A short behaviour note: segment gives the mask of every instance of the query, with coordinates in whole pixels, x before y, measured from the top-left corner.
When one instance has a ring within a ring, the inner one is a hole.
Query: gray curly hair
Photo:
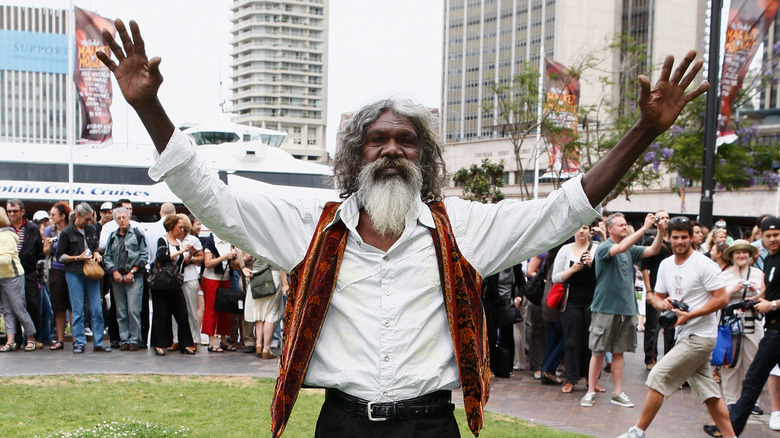
[[[420,147],[419,165],[423,176],[423,184],[420,196],[423,202],[442,199],[441,190],[446,171],[443,159],[443,144],[440,137],[434,128],[430,112],[426,108],[407,99],[394,99],[390,98],[366,105],[360,109],[337,135],[338,151],[332,163],[336,185],[341,198],[346,198],[359,190],[358,175],[365,164],[362,156],[367,130],[386,110],[407,118],[413,125],[417,133]]]

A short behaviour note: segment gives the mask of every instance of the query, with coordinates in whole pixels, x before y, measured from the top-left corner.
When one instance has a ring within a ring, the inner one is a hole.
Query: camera
[[[58,241],[58,236],[54,236],[50,238],[50,240],[53,244],[54,243]]]
[[[724,317],[725,316],[735,317],[735,313],[741,310],[744,314],[743,333],[748,334],[755,333],[755,323],[756,315],[754,309],[756,302],[749,300],[742,300],[740,301],[728,304],[723,310]]]
[[[664,328],[668,328],[673,326],[677,323],[678,319],[678,315],[672,310],[667,310],[659,316],[659,324]],[[673,300],[672,303],[673,308],[686,312],[690,311],[689,310],[689,306],[686,304],[677,300]]]
[[[749,281],[746,281],[742,283],[743,288],[750,289],[753,285],[753,283]]]

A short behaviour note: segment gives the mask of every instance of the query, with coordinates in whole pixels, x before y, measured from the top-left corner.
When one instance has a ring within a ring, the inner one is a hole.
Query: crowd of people
[[[136,221],[132,213],[132,203],[127,199],[103,203],[96,212],[88,203],[78,203],[72,210],[66,202],[53,203],[49,211],[39,210],[28,220],[23,201],[11,198],[0,211],[0,309],[6,330],[6,341],[0,352],[33,351],[44,348],[54,351],[65,349],[68,326],[71,336],[73,353],[83,353],[90,335],[94,352],[137,351],[151,347],[160,357],[173,350],[188,355],[196,354],[198,344],[208,345],[208,350],[216,353],[241,350],[265,359],[276,358],[271,348],[278,348],[281,337],[279,330],[287,287],[287,274],[271,269],[212,233],[202,233],[201,223],[191,215],[177,214],[173,204],[162,203],[159,221],[145,225]],[[241,291],[242,311],[235,313],[215,310],[214,303],[220,287]],[[256,275],[263,275],[267,270],[269,275],[265,284],[251,281]],[[160,273],[171,273],[172,281],[162,282]],[[270,289],[261,296],[253,292],[253,287]]]
[[[763,335],[774,331],[776,302],[780,294],[772,273],[764,265],[778,249],[780,219],[767,215],[760,216],[752,229],[728,228],[723,220],[715,222],[712,231],[685,216],[672,217],[664,210],[646,216],[640,229],[629,226],[621,213],[606,215],[603,220],[582,226],[567,243],[485,281],[484,305],[489,321],[498,321],[505,307],[515,307],[522,317],[488,325],[493,373],[499,378],[513,375],[503,367],[511,354],[515,371],[530,369],[541,384],[561,385],[561,393],[571,393],[583,378],[587,389],[579,404],[583,407],[595,406],[598,394],[607,390],[597,383],[603,372],[611,372],[614,387],[609,403],[630,408],[635,405],[622,390],[623,354],[635,352],[639,333],[644,337],[644,360],[648,373],[648,393],[639,422],[624,437],[642,437],[665,398],[684,385],[691,385],[697,398],[704,402],[717,425],[707,425],[704,430],[713,436],[732,436],[733,431],[741,431],[749,414],[764,414],[755,401],[768,378],[772,406],[769,427],[780,431],[780,369],[776,367],[776,352],[761,346]],[[743,328],[738,335],[740,346],[731,362],[719,367],[711,365],[718,324],[725,315],[738,317]],[[546,278],[544,294],[538,303],[530,292],[535,274]],[[548,299],[558,285],[564,289],[563,298],[556,301]],[[756,357],[763,354],[761,366],[753,365]],[[663,338],[662,355],[657,346]],[[674,322],[667,323],[670,311]]]

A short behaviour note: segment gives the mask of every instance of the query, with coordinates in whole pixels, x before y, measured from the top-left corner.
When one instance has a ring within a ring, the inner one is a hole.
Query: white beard
[[[375,230],[383,237],[398,237],[403,233],[407,217],[413,209],[415,203],[420,197],[422,186],[422,175],[419,166],[405,159],[392,159],[382,158],[364,167],[358,177],[359,188],[356,194],[360,204],[369,215]],[[401,174],[378,178],[375,176],[378,171],[387,167],[395,167],[402,171]]]

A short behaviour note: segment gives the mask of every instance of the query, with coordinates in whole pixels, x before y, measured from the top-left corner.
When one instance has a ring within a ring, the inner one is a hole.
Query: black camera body
[[[743,333],[750,334],[755,332],[755,325],[756,313],[754,310],[756,302],[751,300],[743,300],[728,304],[723,310],[723,315],[729,317],[735,317],[735,311],[740,311],[744,312],[744,316]]]
[[[674,310],[668,310],[659,315],[659,324],[664,328],[668,328],[673,326],[678,322],[678,317]],[[689,312],[689,306],[685,303],[681,302],[677,300],[673,300],[672,305],[674,308],[685,312]]]

